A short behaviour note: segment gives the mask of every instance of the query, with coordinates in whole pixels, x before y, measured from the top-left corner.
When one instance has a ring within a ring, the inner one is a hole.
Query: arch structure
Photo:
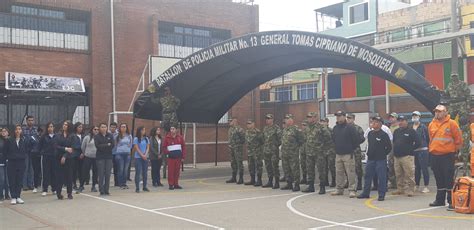
[[[178,119],[182,122],[215,123],[242,97],[253,89],[266,82],[284,74],[298,70],[312,68],[342,68],[362,72],[383,78],[403,88],[420,102],[431,112],[441,99],[441,93],[421,75],[413,69],[395,58],[367,45],[345,38],[308,32],[294,31],[271,31],[250,34],[227,40],[196,52],[176,63],[159,76],[150,85],[139,97],[134,103],[134,117],[144,119],[161,120],[161,106],[158,99],[162,96],[165,87],[170,87],[173,94],[182,101],[178,110]]]

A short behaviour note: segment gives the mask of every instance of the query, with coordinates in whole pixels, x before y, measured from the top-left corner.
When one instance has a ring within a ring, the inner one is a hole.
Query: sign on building
[[[6,72],[5,75],[6,86],[5,86],[7,90],[12,90],[43,91],[48,92],[52,91],[57,92],[85,92],[85,88],[84,83],[82,78],[62,77],[30,74],[10,72]]]

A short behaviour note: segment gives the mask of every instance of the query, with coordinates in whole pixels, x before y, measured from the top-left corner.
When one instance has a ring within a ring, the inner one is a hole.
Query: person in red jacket
[[[170,190],[178,189],[182,189],[178,182],[180,171],[181,162],[183,162],[185,158],[186,154],[185,146],[185,142],[183,137],[177,133],[177,128],[171,125],[170,131],[165,138],[164,145],[163,143],[164,153],[168,156],[167,160],[168,168],[168,181]]]

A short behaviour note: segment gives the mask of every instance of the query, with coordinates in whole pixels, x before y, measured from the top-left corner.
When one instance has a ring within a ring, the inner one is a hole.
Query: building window
[[[369,18],[368,2],[364,2],[366,3],[359,4],[352,6],[349,7],[350,17],[350,24],[361,23],[359,22],[367,21]]]
[[[266,102],[270,101],[270,90],[268,89],[264,89],[266,90],[260,90],[260,101],[262,102]]]
[[[36,8],[32,7],[18,6],[13,5],[11,8],[11,13],[0,13],[0,44],[13,45],[19,45],[34,46],[84,51],[89,49],[89,39],[88,22],[80,21],[65,20],[66,16],[65,12]]]
[[[231,36],[230,30],[217,29],[213,28],[198,27],[168,22],[160,21],[158,26],[159,38],[159,51],[158,49],[159,56],[165,57],[182,58],[209,46],[223,41],[229,39]]]
[[[312,100],[316,98],[317,87],[317,83],[308,83],[310,84],[305,84],[297,85],[298,99],[299,100]]]
[[[276,101],[283,102],[293,101],[292,100],[292,86],[284,86],[280,87],[276,87],[275,90]]]

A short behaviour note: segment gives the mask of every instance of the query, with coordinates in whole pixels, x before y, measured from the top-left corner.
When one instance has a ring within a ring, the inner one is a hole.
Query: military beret
[[[265,118],[268,119],[273,119],[274,118],[273,114],[266,114]]]

